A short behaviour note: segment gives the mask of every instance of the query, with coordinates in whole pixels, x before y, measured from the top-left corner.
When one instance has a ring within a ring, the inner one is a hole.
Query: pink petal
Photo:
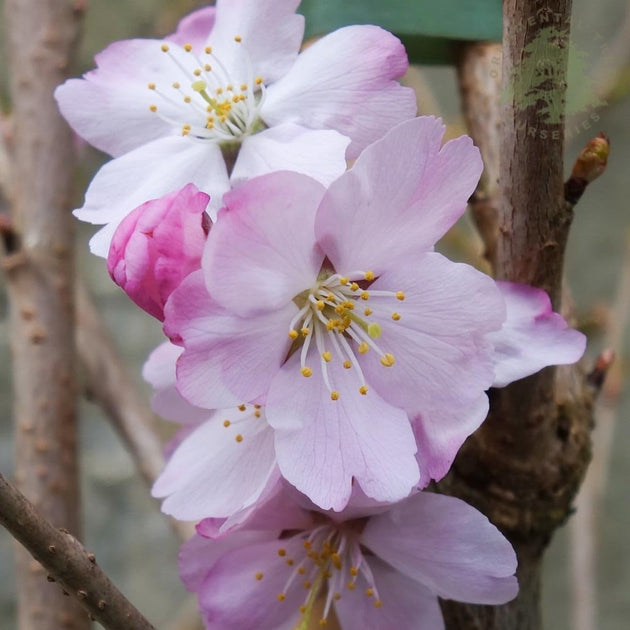
[[[308,175],[325,185],[329,184],[346,170],[345,152],[349,142],[348,138],[332,130],[313,130],[291,123],[285,123],[247,137],[243,141],[231,178],[232,183],[277,171],[288,170]]]
[[[298,619],[298,607],[304,602],[306,594],[299,579],[294,580],[283,601],[278,601],[278,594],[282,593],[291,575],[297,569],[299,558],[305,555],[302,538],[296,538],[263,542],[242,547],[226,553],[215,562],[198,590],[200,607],[208,627],[229,630],[256,630],[281,628],[290,620],[294,622]],[[295,566],[288,566],[285,558],[296,558]],[[279,556],[278,551],[282,547],[286,552],[286,556]],[[263,573],[260,580],[256,579],[256,573]]]
[[[289,72],[278,82],[270,86],[262,111],[263,120],[272,125],[289,121],[315,129],[334,129],[353,140],[347,157],[355,159],[363,149],[401,121],[414,117],[417,109],[415,95],[412,89],[400,85],[395,79],[401,77],[408,68],[407,55],[401,42],[393,35],[376,26],[362,25],[342,28],[317,41],[302,52]]]
[[[517,564],[516,556],[509,542],[485,516],[459,499],[430,493],[420,493],[393,507],[389,512],[375,516],[369,520],[362,534],[362,543],[386,562],[409,577],[419,582],[440,597],[470,603],[494,605],[506,603],[516,596],[519,587],[514,574]]]
[[[207,574],[218,559],[229,550],[267,540],[275,540],[278,532],[244,531],[232,534],[217,541],[210,541],[200,536],[195,535],[181,546],[178,558],[180,575],[187,589],[194,592],[200,589]]]
[[[165,309],[165,331],[171,338],[180,340],[186,350],[178,361],[177,376],[179,392],[192,404],[209,409],[233,407],[245,402],[256,402],[265,395],[273,378],[285,359],[290,343],[287,333],[288,324],[298,308],[292,303],[277,311],[251,318],[240,318],[219,306],[207,293],[202,271],[189,275],[170,298]]]
[[[217,202],[229,187],[224,161],[219,149],[215,144],[191,142],[182,136],[157,139],[107,163],[98,171],[87,190],[84,207],[73,212],[79,219],[98,224],[108,224],[106,230],[97,233],[90,242],[91,252],[106,258],[114,231],[123,218],[148,199],[155,199],[191,183],[195,184],[200,190],[211,195]]]
[[[214,413],[179,445],[153,486],[152,495],[161,498],[166,497],[162,505],[162,511],[181,520],[197,520],[207,517],[224,518],[255,503],[263,491],[276,465],[273,441],[273,432],[262,417],[254,417],[254,409],[250,407],[243,412],[238,409],[222,410]],[[225,420],[232,423],[224,427]]]
[[[151,399],[151,406],[154,412],[164,418],[181,424],[194,425],[206,420],[209,414],[208,410],[196,407],[187,402],[176,389],[176,363],[184,349],[167,341],[156,348],[149,357],[143,368],[143,378],[156,390]]]
[[[378,598],[382,605],[378,608],[374,606],[375,598],[366,597],[365,592],[370,585],[362,573],[358,576],[356,589],[343,591],[339,600],[335,601],[335,609],[342,628],[346,629],[363,628],[373,630],[391,630],[395,629],[416,630],[444,630],[444,623],[437,596],[417,582],[389,566],[376,557],[369,557],[369,565],[374,577],[374,584],[378,592]]]
[[[453,222],[462,214],[465,207],[466,198],[454,214],[443,215],[446,208],[438,207],[419,211],[414,205],[422,195],[428,195],[435,179],[433,163],[441,164],[440,144],[444,129],[442,122],[432,117],[422,117],[399,124],[380,140],[366,148],[352,168],[331,185],[323,199],[317,215],[315,227],[318,241],[338,272],[369,268],[378,275],[399,261],[402,265],[409,254],[430,250],[443,233],[442,226],[436,231],[435,222]],[[469,152],[462,152],[460,168],[466,173],[468,160],[479,161],[476,148]],[[446,187],[446,195],[461,175],[457,170],[443,174],[452,180]]]
[[[194,49],[199,50],[204,46],[214,26],[216,10],[214,6],[208,6],[197,10],[184,17],[178,24],[176,32],[164,39],[168,40],[182,46],[188,43],[192,45]]]
[[[255,74],[260,75],[266,84],[275,81],[286,73],[295,61],[302,41],[304,30],[304,16],[294,14],[300,0],[223,0],[218,0],[216,4],[216,17],[215,26],[208,41],[216,51],[221,63],[236,83],[235,77],[241,77],[247,80],[250,72],[242,60],[247,56]],[[234,41],[236,35],[242,39],[241,44]]]
[[[503,303],[492,279],[467,265],[454,263],[436,253],[430,252],[408,259],[405,264],[383,274],[368,288],[375,293],[381,290],[404,293],[405,299],[401,301],[392,296],[370,296],[368,304],[373,310],[370,320],[379,324],[382,332],[377,341],[381,349],[394,355],[396,363],[391,367],[382,367],[378,353],[371,351],[358,357],[367,380],[389,403],[402,407],[412,415],[453,405],[460,408],[462,403],[475,401],[492,384],[493,370],[490,345],[484,339],[485,334],[500,327],[505,316]],[[390,316],[397,312],[401,317],[397,322]]]
[[[77,133],[95,147],[113,156],[117,157],[146,143],[172,134],[174,128],[149,110],[150,105],[157,104],[165,115],[173,114],[172,106],[147,87],[151,81],[162,87],[170,86],[173,81],[181,79],[181,71],[161,50],[161,40],[134,39],[114,42],[95,57],[97,68],[85,74],[83,79],[70,79],[56,89],[55,97],[62,114]]]
[[[418,480],[418,468],[414,456],[416,449],[408,417],[404,412],[386,403],[371,389],[367,395],[361,395],[358,390],[360,385],[354,372],[342,369],[339,361],[329,363],[329,379],[340,393],[339,400],[333,401],[324,382],[316,353],[311,351],[311,359],[314,369],[311,378],[304,378],[300,373],[299,353],[294,354],[282,368],[272,383],[268,398],[267,417],[270,424],[276,431],[276,452],[280,469],[285,478],[321,508],[339,511],[345,507],[351,495],[353,478],[360,485],[365,494],[377,500],[393,502],[407,496]]]
[[[136,304],[158,319],[163,320],[163,306],[172,292],[188,274],[200,268],[202,250],[206,240],[206,229],[204,224],[205,210],[209,201],[208,195],[199,192],[192,183],[183,188],[156,199],[144,203],[122,220],[113,237],[106,264],[111,277],[128,295]]]
[[[585,350],[586,338],[582,333],[569,328],[567,323],[560,314],[553,312],[548,295],[542,290],[526,285],[503,282],[497,282],[507,307],[507,319],[502,328],[488,336],[494,345],[495,377],[493,386],[502,387],[514,381],[535,373],[547,366],[554,365],[572,364],[580,359]]]
[[[234,313],[243,316],[270,309],[283,309],[298,294],[312,285],[318,275],[323,257],[315,242],[313,227],[315,212],[324,191],[323,187],[313,179],[295,173],[281,172],[263,176],[247,182],[225,196],[226,209],[222,211],[209,236],[202,263],[209,292],[220,304]],[[290,318],[285,321],[285,337],[289,329]]]

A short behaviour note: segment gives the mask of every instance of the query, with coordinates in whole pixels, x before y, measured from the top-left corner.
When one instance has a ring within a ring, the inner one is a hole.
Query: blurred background
[[[627,176],[630,153],[630,6],[627,0],[575,0],[570,62],[582,78],[570,87],[566,175],[583,145],[601,130],[611,138],[612,150],[607,173],[590,187],[577,206],[567,257],[566,274],[576,304],[578,323],[589,336],[589,362],[614,340],[618,360],[608,378],[598,416],[598,439],[603,445],[604,459],[598,464],[598,480],[606,486],[597,528],[585,534],[598,541],[595,574],[599,604],[598,630],[627,629],[630,607],[630,501],[627,482],[630,476],[630,392],[624,386],[628,355],[627,320],[630,307],[630,181]],[[178,541],[134,469],[134,465],[98,407],[84,402],[81,408],[81,447],[84,541],[123,592],[158,628],[168,630],[192,605],[178,578],[176,560]],[[94,229],[77,221],[77,246],[79,267],[140,389],[150,395],[139,374],[147,354],[163,339],[158,323],[134,306],[108,278],[103,260],[89,256],[87,242]],[[206,3],[180,0],[91,0],[75,73],[80,74],[93,66],[93,56],[113,40],[134,37],[148,37],[170,33],[181,16]],[[422,65],[413,66],[406,80],[416,88],[420,113],[442,115],[451,137],[465,132],[455,71],[451,65]],[[554,630],[573,629],[572,618],[570,525],[557,532],[546,558],[543,605],[546,628]],[[7,307],[0,276],[0,472],[10,477],[13,470],[10,360],[7,336]],[[0,630],[15,627],[12,539],[0,531]],[[479,242],[466,219],[446,238],[449,254],[468,260],[482,250]],[[80,206],[86,183],[107,157],[80,145],[81,159],[76,181],[76,206]],[[0,48],[0,104],[6,113],[9,107],[5,73],[5,51]],[[593,110],[599,119],[595,121],[581,108],[584,103],[602,103]],[[173,430],[165,421],[160,428],[166,440]],[[480,29],[492,32],[497,24],[480,22]],[[471,5],[501,5],[494,0],[485,0]]]

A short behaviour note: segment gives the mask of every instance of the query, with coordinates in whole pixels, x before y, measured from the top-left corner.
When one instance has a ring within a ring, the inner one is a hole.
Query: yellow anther
[[[326,324],[326,327],[328,331],[332,331],[336,324],[336,322],[339,320],[328,320]]]
[[[255,575],[255,579],[258,581],[262,580],[263,576],[263,573],[261,572],[257,572]]]
[[[240,43],[242,41],[242,37],[240,35],[236,35],[234,38],[234,41],[238,43]]]
[[[394,365],[395,361],[395,357],[391,353],[387,353],[381,357],[380,360],[381,364],[386,367],[390,367]]]
[[[358,350],[360,354],[364,354],[368,352],[370,348],[368,343],[364,341],[359,344],[358,349]]]
[[[299,610],[300,613],[303,614],[306,612],[307,608],[305,605],[301,605],[298,610]]]
[[[350,310],[354,310],[355,306],[355,305],[353,301],[347,301],[343,303],[342,304],[342,305],[345,309]]]
[[[185,43],[183,47],[186,52],[191,52],[192,48],[192,45],[189,43]]]
[[[365,385],[364,385],[359,388],[359,390],[360,394],[365,395],[366,395],[368,391],[368,387]]]
[[[164,52],[168,52],[169,50],[169,46],[166,44],[162,44],[161,46],[161,50]]]
[[[337,592],[337,593],[334,594],[333,597],[334,600],[337,601],[341,598],[341,594]]]
[[[157,89],[155,83],[149,83],[148,85],[148,89],[153,90]]]
[[[363,291],[360,296],[362,300],[368,300],[370,296],[368,291]]]
[[[307,590],[311,588],[312,584],[310,581],[304,581],[302,585],[304,589],[308,589]]]
[[[278,556],[282,557],[286,556],[286,550],[283,548],[279,548],[277,554],[278,552]]]
[[[180,83],[178,82],[173,82],[172,87],[176,89],[179,89],[180,87]]]
[[[350,369],[352,366],[352,364],[350,360],[345,360],[343,363],[343,367],[346,369]]]
[[[182,136],[186,136],[189,135],[189,129],[183,128],[181,134],[182,132]]]
[[[256,409],[261,409],[262,407],[263,406],[259,404],[255,404],[254,407]]]
[[[205,64],[204,67],[205,72],[210,72],[212,69],[211,65],[209,64]]]
[[[189,123],[188,125],[187,123],[183,125],[183,129],[185,129],[189,131],[190,131],[191,127]]]
[[[351,291],[356,291],[359,289],[359,285],[355,282],[352,282],[349,287]]]
[[[258,410],[257,409],[254,413],[254,415],[256,418],[260,418],[261,416],[261,412]]]
[[[342,563],[340,555],[337,553],[332,553],[331,558],[332,562],[336,569],[340,570],[342,567]]]
[[[150,105],[149,109],[153,112],[157,112],[157,108],[158,109],[156,105]]]
[[[367,328],[367,332],[370,338],[375,339],[379,338],[381,335],[382,331],[381,326],[377,323],[372,323],[368,324]]]
[[[401,315],[397,312],[393,312],[391,316],[392,320],[397,321],[398,321],[401,319]]]
[[[307,378],[311,376],[312,376],[312,370],[308,367],[306,366],[300,369],[302,375]]]
[[[356,586],[354,582],[351,581],[347,583],[347,586],[348,590],[354,590]]]
[[[291,558],[287,558],[286,561],[285,561],[288,566],[293,566],[294,562],[295,561]]]
[[[399,290],[396,294],[396,298],[401,301],[405,300],[405,296],[404,292],[400,291]]]
[[[248,86],[247,85],[246,83],[242,83],[240,86],[241,91],[246,91]]]
[[[316,308],[321,311],[322,310],[323,310],[325,306],[325,302],[323,300],[319,300],[314,304],[316,304]]]
[[[286,597],[287,596],[283,593],[279,593],[277,596],[277,600],[280,602],[281,602],[285,601]]]
[[[307,336],[309,335],[310,331],[310,329],[305,327],[303,328],[302,328],[300,332],[301,332],[302,336],[306,337]]]
[[[340,277],[339,280],[340,284],[345,286],[346,285],[348,284],[349,280],[347,277]]]
[[[375,608],[381,608],[382,606],[382,601],[379,599],[378,599],[374,601],[373,604]]]
[[[364,275],[365,280],[370,281],[374,280],[375,276],[375,275],[373,271],[367,270]]]
[[[326,362],[330,362],[332,358],[332,355],[330,351],[326,351],[322,353],[322,357]]]
[[[239,410],[243,412],[246,410],[246,405],[244,404],[240,404],[238,407]]]
[[[217,89],[215,90],[217,95],[221,95],[223,93],[223,89],[221,87],[217,87],[219,88],[215,88]]]
[[[312,544],[311,542],[307,540],[308,541],[304,541],[303,545],[304,549],[308,550],[309,549],[311,548]]]
[[[241,442],[243,441],[243,436],[241,434],[237,434],[235,437],[236,442],[240,443]]]
[[[212,52],[212,47],[208,46],[206,46],[204,50],[205,53],[207,54],[211,54]]]
[[[365,316],[369,316],[373,313],[372,309],[368,308],[367,307],[364,311]]]
[[[255,80],[256,85],[260,85],[264,82],[263,81],[262,77],[256,77]]]
[[[238,95],[234,95],[232,99],[232,102],[236,103],[240,102],[240,97]]]
[[[205,91],[207,87],[207,83],[203,80],[199,80],[192,83],[191,86],[193,90],[200,93]]]
[[[201,69],[195,69],[193,72],[194,75],[196,76],[200,76],[202,72]]]
[[[233,86],[230,84],[229,84],[226,86],[226,90],[229,91],[233,91]]]
[[[298,569],[298,574],[303,575],[306,573],[306,569],[302,566],[301,565]]]
[[[185,96],[183,100],[185,101],[183,102],[190,103],[191,101],[191,97],[187,95],[188,96]]]
[[[223,421],[223,426],[226,428],[228,428],[231,424],[230,420],[227,419]]]
[[[288,336],[293,340],[297,339],[299,335],[298,331],[293,329],[289,331]]]
[[[319,626],[324,627],[327,625],[327,622],[325,618],[321,618],[319,621]]]
[[[331,400],[336,401],[339,399],[339,392],[333,390],[330,395]]]
[[[335,301],[335,297],[333,293],[329,293],[326,299],[329,301]]]
[[[374,594],[374,590],[371,588],[367,588],[365,592],[365,593],[368,597],[372,597]]]
[[[358,576],[358,570],[356,567],[352,567],[349,569],[349,573],[353,576]]]

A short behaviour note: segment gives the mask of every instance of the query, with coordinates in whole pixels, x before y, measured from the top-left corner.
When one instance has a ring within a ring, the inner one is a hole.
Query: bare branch
[[[96,563],[94,555],[87,552],[78,540],[65,530],[58,530],[38,514],[31,503],[0,474],[0,522],[32,555],[49,573],[48,582],[58,582],[62,589],[60,596],[72,594],[93,619],[99,622],[106,628],[113,630],[149,630],[153,627],[118,590]],[[39,574],[38,579],[44,581],[44,576]]]
[[[11,120],[12,133],[3,134],[8,141],[10,190],[6,191],[12,206],[13,227],[18,237],[13,244],[14,252],[3,261],[10,299],[10,333],[14,370],[13,380],[16,424],[16,477],[18,484],[50,522],[79,533],[75,371],[73,281],[73,227],[69,204],[72,181],[73,147],[70,131],[58,112],[53,96],[53,89],[65,79],[77,38],[81,13],[79,4],[71,0],[5,0],[5,18],[10,92],[13,105]],[[28,555],[21,550],[17,553],[19,627],[24,629],[55,630],[62,628],[86,629],[87,621],[81,610],[44,581]]]

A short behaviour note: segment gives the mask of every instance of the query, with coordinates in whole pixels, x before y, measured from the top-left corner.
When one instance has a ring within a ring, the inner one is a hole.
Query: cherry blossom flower
[[[180,555],[180,572],[188,589],[197,593],[202,614],[207,627],[228,630],[245,630],[306,628],[314,615],[320,615],[319,623],[324,627],[333,607],[342,629],[368,628],[375,630],[406,628],[410,630],[443,630],[444,625],[437,597],[471,603],[493,605],[502,604],[514,598],[519,588],[515,576],[516,556],[509,543],[485,516],[459,499],[428,493],[419,493],[396,505],[330,514],[309,510],[305,501],[300,505],[277,494],[228,530],[215,520],[202,521],[198,526],[198,535],[183,545]],[[315,603],[323,598],[323,609],[315,609]]]
[[[208,237],[200,270],[187,276],[165,306],[165,332],[185,349],[178,362],[177,389],[190,403],[206,409],[223,409],[246,403],[264,405],[267,423],[274,429],[275,452],[282,475],[321,508],[340,510],[348,503],[354,479],[369,497],[390,503],[405,498],[414,487],[444,476],[464,439],[478,427],[488,413],[486,390],[495,383],[495,369],[505,379],[497,366],[509,353],[496,354],[494,345],[503,339],[503,349],[526,344],[530,311],[519,316],[519,300],[510,300],[515,309],[506,329],[506,299],[491,278],[466,265],[457,264],[432,251],[434,244],[460,216],[483,168],[477,150],[466,136],[440,146],[444,128],[440,121],[427,117],[402,123],[364,151],[353,167],[326,190],[317,181],[296,173],[274,173],[249,181],[225,196],[225,206]],[[584,338],[564,326],[548,338],[544,356],[519,350],[523,365],[510,373],[524,375],[548,363],[576,360],[584,349]]]
[[[74,213],[82,220],[106,226],[91,240],[91,249],[97,255],[106,256],[112,234],[123,217],[147,199],[157,198],[190,182],[210,195],[213,212],[221,206],[221,197],[233,182],[281,169],[303,172],[327,184],[345,170],[345,157],[352,158],[391,127],[417,113],[414,91],[395,82],[409,67],[405,50],[398,38],[374,25],[350,26],[331,33],[298,55],[304,29],[304,18],[294,13],[300,0],[217,0],[216,7],[207,7],[183,19],[176,33],[164,40],[137,39],[115,42],[96,57],[97,68],[80,79],[71,79],[55,91],[60,110],[78,134],[99,149],[115,157],[98,172],[87,191],[84,206]]]
[[[112,278],[129,296],[139,306],[158,319],[163,320],[163,306],[172,292],[189,273],[200,268],[201,255],[211,221],[205,211],[210,197],[198,191],[194,185],[190,184],[180,190],[173,192],[159,199],[146,202],[136,209],[123,220],[114,234],[107,261],[108,270]]]

